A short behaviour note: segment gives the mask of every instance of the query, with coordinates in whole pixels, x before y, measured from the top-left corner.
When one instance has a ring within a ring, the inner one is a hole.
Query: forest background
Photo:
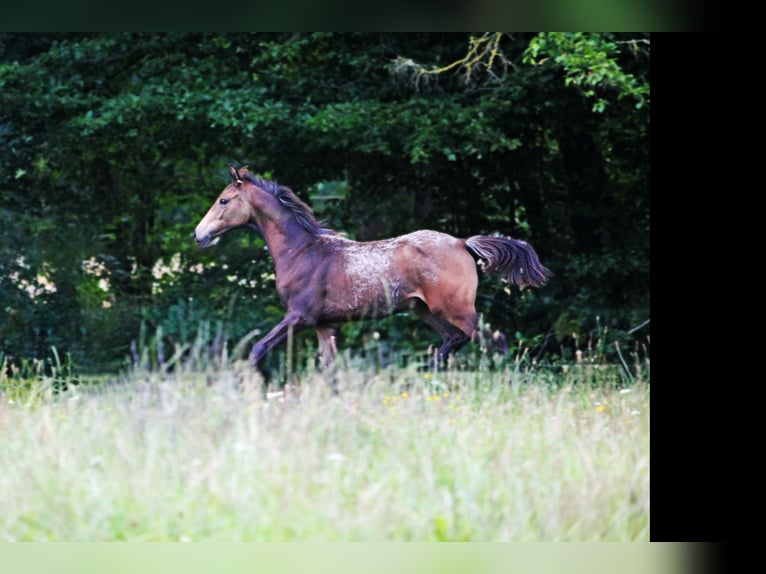
[[[490,327],[505,332],[512,348],[525,348],[530,361],[574,361],[578,349],[597,344],[605,361],[649,336],[650,203],[649,182],[650,35],[637,33],[391,34],[306,33],[38,34],[1,33],[0,38],[0,358],[7,364],[64,355],[80,371],[113,371],[131,361],[144,343],[169,353],[205,339],[212,352],[228,351],[256,329],[265,334],[283,315],[274,286],[273,266],[261,237],[250,231],[230,232],[214,249],[198,250],[191,232],[227,181],[230,161],[292,188],[328,226],[358,240],[372,240],[428,228],[461,236],[500,233],[529,241],[555,276],[544,289],[517,291],[483,276],[477,307]],[[406,316],[345,326],[343,341],[361,353],[374,338],[404,352],[421,352],[439,339],[426,326]],[[296,342],[311,355],[313,342],[309,335]]]

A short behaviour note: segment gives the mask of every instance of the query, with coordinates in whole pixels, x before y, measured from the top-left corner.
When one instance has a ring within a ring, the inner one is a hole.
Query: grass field
[[[379,372],[341,369],[335,375],[340,393],[334,395],[326,378],[313,372],[300,375],[285,390],[267,393],[246,367],[233,366],[200,372],[179,368],[175,373],[133,372],[111,381],[73,386],[63,392],[52,391],[52,381],[44,377],[21,389],[19,380],[6,379],[0,387],[0,541],[649,541],[649,380],[640,374],[625,382],[618,372],[607,367],[582,366],[557,373],[546,371],[452,371],[434,374],[396,368]]]

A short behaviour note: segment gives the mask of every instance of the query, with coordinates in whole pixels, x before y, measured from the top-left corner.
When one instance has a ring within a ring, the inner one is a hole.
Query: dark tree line
[[[199,251],[190,239],[193,228],[227,180],[227,163],[234,162],[291,187],[329,226],[363,241],[429,227],[454,234],[500,233],[530,241],[556,276],[545,289],[518,293],[486,279],[477,306],[493,326],[533,344],[540,357],[569,352],[592,336],[625,342],[648,335],[648,325],[628,333],[649,318],[649,36],[644,34],[186,34],[4,34],[0,34],[0,353],[13,358],[46,356],[52,346],[73,356],[76,363],[104,368],[124,359],[141,331],[161,334],[169,349],[200,336],[200,325],[211,325],[203,336],[234,342],[255,328],[268,329],[280,315],[270,261],[259,236],[245,231],[228,236],[213,250]],[[413,322],[396,319],[377,326],[400,346],[414,338],[398,339],[401,329],[429,331]],[[368,326],[348,327],[355,334]]]

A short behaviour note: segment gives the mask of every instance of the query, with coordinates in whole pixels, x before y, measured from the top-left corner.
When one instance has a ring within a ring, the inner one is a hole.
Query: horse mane
[[[304,229],[314,235],[319,235],[334,234],[335,232],[323,227],[321,223],[317,221],[310,207],[298,198],[290,188],[279,184],[275,181],[265,179],[259,176],[255,176],[247,172],[247,168],[245,166],[239,170],[239,176],[270,194],[292,213],[297,223]]]

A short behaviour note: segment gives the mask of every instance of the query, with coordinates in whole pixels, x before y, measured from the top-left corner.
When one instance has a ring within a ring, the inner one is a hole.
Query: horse
[[[526,242],[508,237],[480,235],[458,238],[438,231],[421,230],[392,238],[366,242],[357,242],[321,225],[315,218],[311,209],[289,188],[249,173],[246,166],[239,168],[229,164],[232,182],[228,184],[196,227],[194,237],[199,248],[209,248],[224,233],[237,228],[249,228],[261,234],[275,265],[276,288],[286,314],[278,324],[252,347],[248,360],[257,370],[266,354],[292,334],[311,328],[317,332],[321,368],[329,367],[336,354],[337,328],[345,322],[382,317],[409,309],[443,339],[436,358],[442,363],[470,340],[478,324],[475,302],[478,284],[477,263],[486,273],[494,274],[519,287],[541,287],[552,276],[551,271],[541,264],[533,247]]]

